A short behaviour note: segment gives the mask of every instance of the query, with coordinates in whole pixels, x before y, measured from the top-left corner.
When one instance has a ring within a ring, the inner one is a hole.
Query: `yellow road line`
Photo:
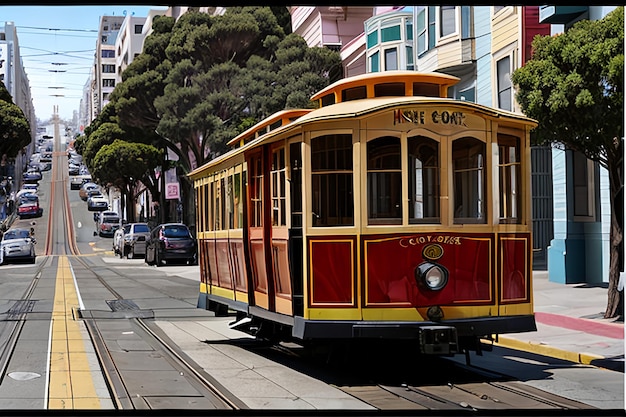
[[[58,263],[55,292],[52,316],[52,328],[51,332],[49,376],[48,409],[102,409],[101,400],[97,394],[86,350],[86,331],[82,324],[74,318],[73,309],[79,307],[79,299],[69,261],[66,256],[61,256]]]

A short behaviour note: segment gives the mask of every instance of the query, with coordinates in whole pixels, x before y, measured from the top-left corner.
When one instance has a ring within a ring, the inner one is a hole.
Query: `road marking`
[[[48,409],[100,409],[104,407],[113,408],[112,403],[105,389],[96,389],[103,386],[103,380],[95,384],[92,362],[93,350],[84,324],[75,318],[74,309],[82,307],[82,301],[78,292],[74,275],[67,256],[60,256],[58,261],[49,346],[49,353]]]

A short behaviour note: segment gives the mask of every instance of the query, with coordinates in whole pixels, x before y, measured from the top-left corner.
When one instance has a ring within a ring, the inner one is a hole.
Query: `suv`
[[[112,211],[102,211],[98,219],[97,225],[98,233],[100,237],[112,237],[117,229],[120,227],[120,217],[116,212]]]
[[[151,230],[149,238],[146,243],[145,258],[145,262],[149,265],[161,266],[164,261],[168,263],[171,261],[182,261],[194,266],[197,262],[197,247],[196,240],[191,234],[187,226],[181,223],[165,223],[157,226]]]

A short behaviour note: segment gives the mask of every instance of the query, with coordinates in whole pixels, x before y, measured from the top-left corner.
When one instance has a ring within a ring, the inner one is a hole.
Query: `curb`
[[[538,354],[581,364],[597,366],[596,364],[591,362],[607,359],[603,356],[589,353],[580,353],[572,352],[547,345],[540,342],[527,341],[523,341],[516,339],[499,336],[498,341],[494,341],[494,345]]]

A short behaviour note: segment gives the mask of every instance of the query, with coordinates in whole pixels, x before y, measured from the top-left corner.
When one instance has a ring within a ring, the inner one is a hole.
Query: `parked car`
[[[122,238],[120,257],[126,256],[128,259],[132,259],[138,256],[145,256],[146,250],[146,244],[147,240],[150,236],[150,229],[147,223],[131,223],[123,227],[124,231]],[[128,226],[128,231],[126,227],[126,226]]]
[[[70,180],[70,189],[75,190],[80,190],[81,187],[86,183],[91,182],[91,175],[86,174],[86,175],[82,174],[80,175],[72,176]]]
[[[5,264],[11,261],[20,260],[25,260],[31,263],[35,263],[36,258],[35,245],[36,241],[31,235],[30,230],[23,228],[14,228],[8,230],[2,235],[2,239],[0,242],[0,264]]]
[[[40,181],[42,178],[41,170],[30,167],[23,175],[23,181],[26,183],[34,183]]]
[[[18,209],[17,213],[20,219],[28,218],[33,217],[40,217],[43,213],[43,209],[39,205],[39,199],[38,195],[31,192],[27,192],[19,196],[17,201]]]
[[[98,223],[98,235],[101,237],[113,237],[114,233],[120,226],[120,217],[116,212],[112,211],[102,211],[99,218]]]
[[[28,190],[34,193],[37,193],[38,191],[38,184],[34,183],[30,183],[26,184],[23,184],[21,187],[22,190]]]
[[[96,184],[92,182],[87,182],[82,185],[79,191],[79,195],[82,200],[86,201],[88,197],[88,191],[96,189],[99,190],[99,185]]]
[[[103,211],[108,210],[109,206],[109,202],[107,198],[98,191],[98,193],[89,196],[87,200],[88,211]]]
[[[145,262],[149,265],[161,266],[163,262],[178,261],[184,261],[189,264],[196,264],[197,260],[197,245],[196,240],[191,234],[187,226],[181,223],[165,223],[157,226],[151,230],[150,235],[146,243]]]
[[[79,175],[80,173],[80,165],[70,163],[68,166],[68,171],[69,175]]]

